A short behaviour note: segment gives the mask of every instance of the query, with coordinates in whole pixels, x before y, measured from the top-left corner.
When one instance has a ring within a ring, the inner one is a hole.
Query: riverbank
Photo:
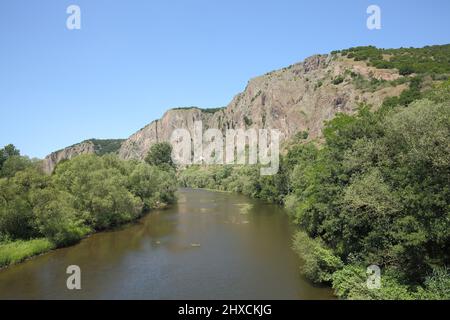
[[[67,248],[75,245],[94,234],[110,231],[114,231],[125,227],[130,226],[149,214],[154,210],[164,210],[170,207],[169,203],[158,202],[151,210],[147,211],[133,220],[110,228],[84,234],[78,241],[70,244],[57,246],[58,245],[47,238],[41,238],[26,240],[5,241],[0,243],[0,270],[23,262],[34,257],[44,254],[56,249]]]
[[[401,277],[401,269],[395,268],[383,268],[381,271],[382,287],[374,289],[367,285],[368,278],[367,269],[368,265],[378,265],[377,261],[368,263],[363,261],[342,257],[337,249],[330,246],[320,237],[313,238],[300,226],[298,218],[299,202],[292,203],[292,198],[288,195],[284,200],[284,204],[290,217],[298,227],[290,246],[303,262],[299,272],[312,282],[332,288],[336,296],[342,299],[371,300],[425,300],[448,299],[450,295],[450,273],[448,268],[438,266],[425,276],[425,280],[414,282],[408,281]],[[211,166],[207,167],[193,166],[180,174],[180,180],[185,187],[193,187],[206,190],[215,190],[223,192],[242,194],[251,198],[259,199],[280,205],[279,196],[270,192],[279,192],[284,189],[275,187],[283,180],[278,177],[264,177],[258,176],[258,166]],[[289,177],[291,180],[291,175],[284,175]]]
[[[0,299],[222,299],[335,299],[329,288],[315,286],[299,274],[300,262],[290,247],[293,231],[284,209],[278,206],[236,194],[179,188],[177,194],[180,200],[164,210],[154,210],[137,221],[111,231],[94,233],[76,245],[51,251],[0,271]],[[82,271],[82,290],[67,290],[66,285],[67,278],[66,269],[68,265],[79,265]],[[209,286],[198,285],[207,281]],[[242,208],[249,208],[243,215]]]
[[[25,240],[20,240],[9,242],[0,243],[0,270],[15,264],[20,263],[30,258],[50,251],[56,248],[56,245],[49,240],[44,238],[39,239]]]
[[[351,299],[450,299],[449,230],[448,210],[449,206],[448,167],[450,156],[448,150],[448,130],[450,81],[443,82],[427,88],[424,74],[411,77],[409,86],[400,96],[385,99],[378,111],[362,104],[353,115],[339,114],[324,125],[322,141],[308,141],[308,132],[299,132],[286,146],[286,152],[280,156],[280,166],[277,175],[260,176],[260,165],[240,165],[190,166],[178,174],[180,183],[184,186],[226,190],[284,205],[297,226],[297,234],[293,246],[305,263],[302,271],[312,282],[330,284],[340,297]],[[374,265],[381,271],[382,285],[378,290],[368,289],[366,269]]]
[[[78,243],[87,236],[100,231],[112,229],[137,220],[150,210],[162,208],[175,201],[176,182],[175,171],[170,167],[123,160],[114,155],[100,156],[94,155],[82,155],[59,164],[51,175],[45,174],[38,164],[18,155],[9,158],[5,163],[9,167],[10,163],[20,162],[23,166],[10,164],[15,170],[0,173],[0,267],[18,263],[28,258],[48,251],[55,248],[62,248]]]

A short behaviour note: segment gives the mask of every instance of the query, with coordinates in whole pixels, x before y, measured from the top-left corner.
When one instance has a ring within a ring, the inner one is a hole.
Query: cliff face
[[[338,55],[315,55],[302,62],[280,70],[274,71],[251,80],[243,92],[237,95],[226,108],[213,112],[194,108],[188,109],[174,109],[167,111],[161,119],[153,122],[128,138],[122,145],[118,154],[125,159],[143,159],[153,142],[169,141],[173,129],[186,128],[193,134],[194,121],[203,120],[203,129],[210,128],[216,128],[222,130],[229,128],[257,128],[277,129],[281,131],[281,139],[285,140],[290,138],[299,131],[308,131],[310,140],[319,137],[325,121],[330,119],[338,112],[351,113],[355,111],[359,103],[363,102],[371,104],[376,108],[380,106],[385,97],[397,95],[407,87],[405,85],[372,87],[368,91],[369,83],[374,80],[387,82],[398,79],[400,75],[394,70],[382,70],[367,66],[365,62],[357,62]]]
[[[63,149],[52,153],[45,158],[42,162],[42,167],[45,173],[52,173],[57,164],[61,161],[70,159],[78,155],[83,154],[90,154],[95,152],[94,143],[90,141],[87,141],[80,143],[73,146],[69,147]]]
[[[224,111],[220,110],[214,113],[207,112],[197,108],[182,109],[172,109],[166,112],[162,118],[154,121],[131,136],[124,142],[119,150],[119,156],[124,159],[143,159],[148,151],[151,145],[158,142],[169,141],[173,130],[180,128],[188,129],[192,136],[195,121],[203,121],[203,128],[221,128],[221,120],[224,116]]]
[[[63,149],[52,153],[45,158],[42,162],[42,167],[45,173],[51,173],[60,161],[67,160],[81,154],[94,154],[102,155],[108,153],[113,153],[117,152],[124,140],[122,139],[90,139],[92,140],[87,140],[69,147]]]
[[[151,145],[157,142],[168,141],[174,129],[188,129],[193,137],[194,122],[201,120],[203,124],[203,129],[216,128],[223,131],[228,128],[239,129],[253,128],[280,129],[282,141],[290,138],[300,131],[307,131],[311,140],[319,137],[325,121],[331,119],[337,112],[353,113],[360,103],[369,103],[376,109],[386,97],[399,95],[407,86],[400,81],[391,82],[402,77],[395,69],[378,69],[369,66],[363,61],[354,61],[338,54],[316,55],[306,59],[304,61],[250,80],[245,90],[234,97],[226,108],[215,110],[192,108],[181,108],[168,110],[161,119],[154,121],[132,135],[126,141],[110,140],[116,142],[119,156],[124,159],[144,159]],[[99,153],[94,142],[102,140],[91,140],[53,153],[45,158],[43,166],[47,172],[51,172],[59,161],[85,153]],[[107,148],[110,153],[113,148]]]

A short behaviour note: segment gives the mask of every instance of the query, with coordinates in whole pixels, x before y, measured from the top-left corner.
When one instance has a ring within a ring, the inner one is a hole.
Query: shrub
[[[444,267],[435,267],[430,275],[425,278],[424,284],[425,288],[419,286],[416,296],[417,299],[430,300],[450,300],[450,272],[448,268]]]
[[[36,190],[31,196],[34,206],[34,213],[36,217],[36,224],[40,233],[58,246],[64,246],[76,243],[84,236],[92,230],[85,224],[84,216],[73,208],[74,197],[67,193],[50,188],[41,190]]]
[[[414,295],[407,286],[401,284],[393,277],[389,275],[381,275],[381,287],[378,289],[369,289],[366,283],[367,281],[367,275],[364,267],[353,265],[347,265],[333,274],[332,279],[332,286],[336,295],[340,298],[355,300],[409,300],[414,299]]]
[[[337,77],[333,79],[332,83],[335,85],[337,85],[343,82],[344,80],[345,79],[341,76],[337,76]]]
[[[304,263],[301,267],[301,271],[307,278],[316,283],[331,282],[333,273],[344,266],[340,258],[334,255],[331,249],[327,248],[319,239],[312,239],[304,231],[300,231],[295,234],[293,242],[293,248]]]

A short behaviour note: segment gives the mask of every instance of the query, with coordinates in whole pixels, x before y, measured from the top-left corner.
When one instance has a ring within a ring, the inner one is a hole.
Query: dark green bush
[[[300,231],[295,234],[292,246],[303,262],[301,266],[301,273],[305,275],[309,279],[314,282],[318,283],[331,282],[333,274],[343,266],[341,259],[333,254],[333,251],[325,246],[320,239],[312,239],[304,232]]]

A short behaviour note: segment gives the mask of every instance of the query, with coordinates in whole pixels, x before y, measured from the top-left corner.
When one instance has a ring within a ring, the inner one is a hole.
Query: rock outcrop
[[[45,173],[51,173],[60,161],[67,160],[79,155],[84,154],[94,154],[102,155],[108,153],[117,153],[117,152],[124,140],[122,139],[90,139],[63,149],[52,153],[45,158],[42,162],[42,167]]]
[[[45,158],[42,162],[42,167],[45,173],[51,173],[59,162],[70,159],[76,156],[83,154],[91,154],[95,152],[94,143],[90,141],[84,141],[84,142],[74,145],[52,153]]]
[[[401,77],[395,69],[378,69],[369,66],[363,61],[354,61],[338,54],[316,55],[308,58],[301,62],[279,70],[273,71],[250,80],[244,91],[236,95],[227,107],[218,109],[177,108],[167,111],[161,119],[152,122],[132,135],[126,140],[117,145],[119,156],[124,159],[144,159],[151,145],[157,142],[168,141],[174,129],[188,129],[193,136],[194,121],[202,120],[204,129],[215,128],[223,130],[231,128],[235,129],[262,128],[280,130],[282,141],[290,138],[300,131],[307,131],[309,139],[319,138],[325,121],[330,120],[337,112],[353,113],[360,103],[366,103],[378,108],[386,97],[399,95],[408,85],[391,82]],[[87,141],[53,153],[46,157],[43,164],[45,171],[51,172],[59,161],[71,158],[79,154],[90,153],[98,153],[94,143]],[[383,85],[372,85],[374,81]]]
[[[154,121],[128,138],[122,145],[118,154],[125,159],[143,159],[153,143],[164,141],[169,141],[172,131],[178,128],[184,128],[189,130],[192,137],[194,121],[202,120],[204,129],[209,128],[216,128],[222,130],[229,128],[257,128],[277,129],[281,131],[281,139],[285,140],[290,138],[299,131],[308,131],[310,140],[319,137],[325,121],[331,119],[337,112],[353,113],[361,102],[372,104],[376,108],[380,106],[385,97],[397,95],[407,87],[405,85],[387,86],[369,90],[361,89],[361,83],[369,83],[371,79],[390,81],[401,77],[395,70],[382,70],[367,66],[365,62],[351,60],[337,54],[331,55],[315,55],[301,62],[280,70],[274,71],[250,80],[243,93],[237,94],[227,107],[213,112],[207,109],[189,108],[180,108],[167,111],[161,119]]]

